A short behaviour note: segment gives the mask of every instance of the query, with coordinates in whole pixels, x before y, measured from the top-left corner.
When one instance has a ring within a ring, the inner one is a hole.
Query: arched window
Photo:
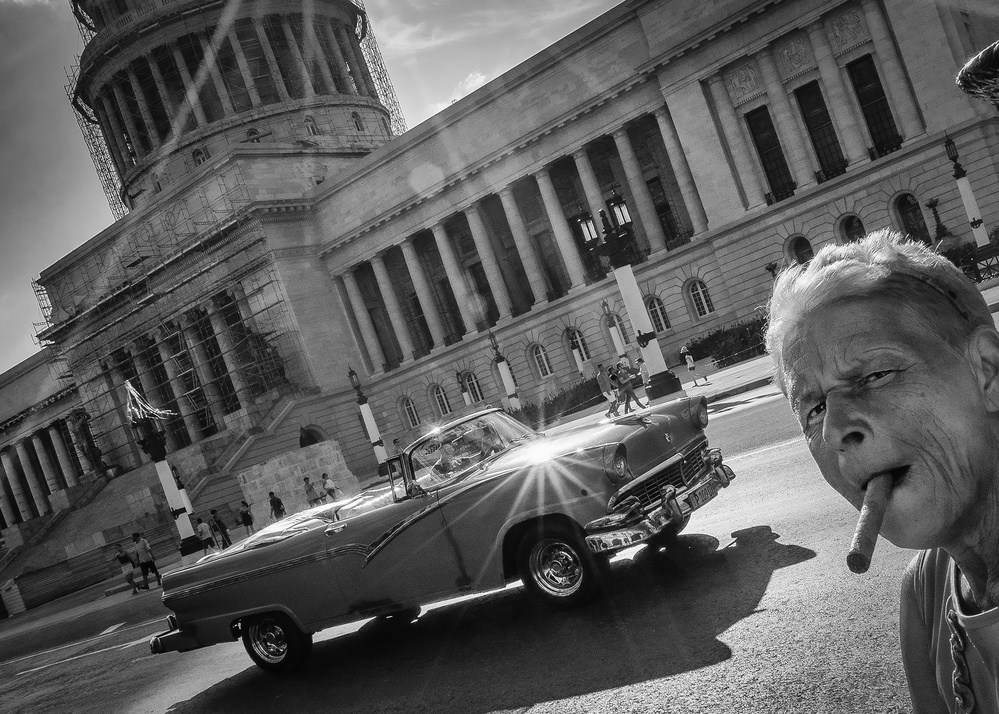
[[[306,130],[309,136],[315,136],[319,134],[314,118],[311,116],[305,116],[304,121]]]
[[[248,129],[246,134],[248,143],[260,143],[260,133],[256,128]]]
[[[300,430],[300,448],[304,448],[321,442],[325,440],[325,438],[318,429],[311,427],[302,427]]]
[[[543,378],[548,377],[552,375],[552,370],[546,350],[542,345],[536,343],[531,350],[532,359],[533,359],[539,376]]]
[[[616,313],[612,313],[612,322],[619,332],[624,343],[625,344],[630,344],[630,338],[624,322],[620,315]]]
[[[789,252],[796,263],[800,265],[804,265],[811,261],[814,254],[810,243],[803,235],[793,238],[789,246]]]
[[[409,397],[404,397],[402,401],[403,410],[410,428],[414,428],[420,425],[421,421],[415,404]]]
[[[854,215],[850,215],[843,219],[840,228],[841,236],[844,242],[854,242],[859,240],[866,235],[866,230],[860,218]]]
[[[904,193],[895,200],[894,206],[903,231],[909,235],[912,239],[920,241],[928,245],[932,242],[929,230],[926,224],[918,201],[912,193]]]
[[[584,337],[580,331],[569,327],[567,331],[571,350],[578,352],[582,360],[586,361],[590,359],[590,354]]]
[[[646,300],[646,306],[648,314],[653,326],[653,330],[657,333],[671,329],[671,325],[663,303],[658,297],[652,296]]]
[[[707,288],[705,284],[700,280],[694,279],[688,287],[688,294],[698,317],[704,317],[709,314],[714,312],[714,307]]]
[[[192,156],[194,162],[197,167],[203,164],[208,160],[209,156],[207,150],[200,148],[193,151]]]
[[[355,128],[357,131],[362,132],[365,130],[364,123],[359,113],[355,111],[351,113],[351,117]]]
[[[444,416],[451,413],[452,409],[444,389],[439,385],[434,385],[431,390],[432,396],[436,404],[441,415]]]
[[[482,401],[484,398],[476,375],[472,372],[466,372],[463,382],[471,400],[474,402]]]
[[[160,179],[158,174],[153,173],[151,179],[153,187],[154,192],[157,193],[161,192],[162,188]]]

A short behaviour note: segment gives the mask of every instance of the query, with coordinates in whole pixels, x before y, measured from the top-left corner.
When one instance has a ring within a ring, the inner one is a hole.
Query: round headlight
[[[629,481],[633,476],[630,470],[625,449],[619,446],[610,453],[610,447],[605,451],[604,460],[605,469],[609,479],[616,484],[620,484]]]
[[[619,479],[624,479],[627,475],[628,468],[627,464],[627,460],[625,456],[622,452],[618,452],[614,457],[612,466],[615,476]]]
[[[694,409],[691,415],[692,421],[702,429],[706,428],[708,424],[708,412],[705,400],[702,398]]]

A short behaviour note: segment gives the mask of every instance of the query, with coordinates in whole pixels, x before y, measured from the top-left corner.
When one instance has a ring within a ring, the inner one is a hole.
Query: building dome
[[[209,0],[75,0],[74,12],[91,36],[81,56],[73,100],[81,114],[97,124],[121,186],[121,201],[130,209],[143,204],[174,177],[182,176],[236,144],[275,143],[328,152],[367,153],[392,137],[392,118],[382,101],[360,43],[368,27],[363,9],[347,0],[317,0],[307,6],[267,0],[235,5]]]

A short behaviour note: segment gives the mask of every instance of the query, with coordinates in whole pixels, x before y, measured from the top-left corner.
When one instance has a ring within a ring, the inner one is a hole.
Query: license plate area
[[[718,484],[713,481],[709,481],[697,489],[687,494],[687,502],[691,510],[696,510],[717,496],[719,489]]]

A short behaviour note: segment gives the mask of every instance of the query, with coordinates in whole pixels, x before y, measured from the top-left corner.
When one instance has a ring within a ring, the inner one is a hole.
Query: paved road
[[[225,713],[260,712],[529,712],[533,714],[598,712],[903,712],[909,707],[897,651],[897,596],[900,573],[911,555],[882,542],[867,576],[851,575],[845,565],[845,553],[856,514],[822,482],[780,397],[770,387],[713,404],[709,437],[724,450],[739,476],[731,488],[695,515],[674,554],[637,549],[614,561],[605,598],[573,612],[554,612],[534,606],[518,586],[428,610],[413,625],[395,631],[370,623],[321,633],[306,669],[286,678],[269,677],[252,666],[238,642],[183,654],[149,655],[144,641],[156,626],[142,621],[140,605],[122,604],[121,627],[98,638],[0,664],[0,711]]]

